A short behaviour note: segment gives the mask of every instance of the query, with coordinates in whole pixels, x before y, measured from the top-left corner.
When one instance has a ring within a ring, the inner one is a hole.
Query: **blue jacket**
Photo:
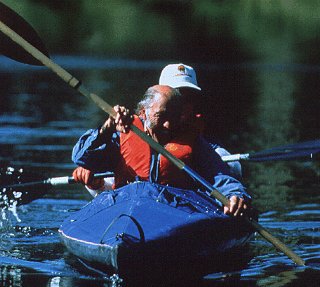
[[[213,187],[229,198],[233,195],[247,199],[251,198],[247,193],[245,188],[240,181],[233,177],[229,165],[222,161],[221,158],[215,149],[219,147],[217,144],[209,143],[206,139],[201,136],[199,136],[196,141],[193,150],[193,160],[192,167],[196,172],[213,185]],[[114,171],[120,158],[120,153],[119,134],[115,133],[108,139],[101,139],[99,129],[91,129],[81,136],[73,149],[72,156],[73,163],[95,172]]]

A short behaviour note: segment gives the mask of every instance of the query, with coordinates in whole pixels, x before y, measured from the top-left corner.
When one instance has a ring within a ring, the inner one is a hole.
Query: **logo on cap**
[[[177,68],[179,72],[179,74],[174,75],[176,76],[183,76],[192,77],[188,72],[185,66],[183,65],[179,65]]]
[[[186,73],[185,68],[185,66],[181,65],[179,66],[178,67],[179,72],[184,73]]]

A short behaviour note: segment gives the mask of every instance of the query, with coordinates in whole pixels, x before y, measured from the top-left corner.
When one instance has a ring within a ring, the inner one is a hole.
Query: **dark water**
[[[307,261],[306,267],[297,267],[284,255],[275,251],[273,247],[256,234],[248,246],[252,254],[246,266],[231,271],[209,274],[197,283],[190,282],[184,286],[320,286],[320,223],[319,160],[308,161],[249,163],[243,163],[244,181],[253,195],[255,204],[261,212],[260,223]],[[78,137],[88,128],[95,127],[104,120],[105,114],[85,98],[70,88],[45,68],[32,68],[1,58],[0,73],[1,104],[0,109],[0,160],[18,168],[41,175],[43,178],[70,175],[74,167],[70,159],[72,148]],[[305,108],[298,105],[302,100],[303,83],[294,81],[292,74],[318,73],[317,69],[281,66],[245,65],[227,67],[196,64],[200,82],[206,91],[207,131],[208,137],[213,137],[234,153],[257,151],[283,144],[319,138],[319,133],[315,126],[310,126],[310,122],[316,119],[314,112],[300,116]],[[57,186],[50,190],[46,196],[13,210],[2,209],[0,221],[0,286],[115,286],[118,282],[115,278],[103,278],[82,273],[70,263],[70,257],[59,241],[57,229],[70,210],[80,208],[91,198],[82,186]],[[160,69],[167,63],[100,59],[55,57],[58,62],[82,80],[88,89],[98,94],[111,104],[122,103],[132,107],[147,87],[157,83]],[[276,91],[280,85],[275,79],[279,82],[291,80],[294,84],[291,91]],[[253,84],[255,78],[260,78],[259,83]]]

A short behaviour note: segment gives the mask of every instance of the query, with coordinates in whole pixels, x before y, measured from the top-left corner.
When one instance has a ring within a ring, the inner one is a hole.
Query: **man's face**
[[[170,97],[167,97],[160,94],[157,94],[154,99],[153,103],[145,110],[146,118],[146,126],[150,129],[155,133],[169,133],[173,131],[178,128],[179,122],[179,111],[175,110],[170,100]]]

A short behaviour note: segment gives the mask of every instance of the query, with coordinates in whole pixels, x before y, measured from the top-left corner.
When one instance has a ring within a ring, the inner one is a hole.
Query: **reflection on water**
[[[261,211],[261,223],[282,240],[309,263],[307,267],[295,267],[291,261],[258,236],[253,239],[250,246],[254,256],[245,268],[231,272],[223,272],[208,275],[200,282],[188,286],[301,286],[311,277],[308,287],[319,281],[320,248],[319,161],[315,160],[311,162],[243,163],[244,179],[254,197],[255,204]],[[0,109],[0,160],[47,177],[70,175],[74,167],[71,161],[71,150],[78,137],[88,128],[95,127],[103,122],[106,115],[93,104],[67,86],[52,74],[41,68],[33,68],[23,65],[12,69],[4,62],[8,70],[0,69],[1,104]],[[315,127],[309,127],[310,120],[307,114],[299,120],[299,127],[292,118],[299,108],[296,104],[301,95],[297,93],[303,89],[290,68],[284,65],[280,73],[275,67],[255,66],[213,66],[200,64],[196,66],[200,80],[206,94],[205,108],[208,123],[207,136],[215,139],[234,153],[258,151],[275,146],[309,139],[300,136],[299,131],[303,129],[305,135]],[[108,286],[116,283],[107,278],[100,278],[81,273],[66,261],[68,256],[59,241],[57,230],[69,210],[81,207],[90,197],[82,187],[72,185],[65,187],[56,187],[43,198],[18,208],[17,215],[21,222],[7,210],[2,210],[0,230],[0,269],[2,286],[10,287],[31,286],[34,281],[38,286]],[[101,59],[56,57],[59,63],[70,68],[75,75],[83,80],[85,86],[112,104],[121,103],[132,107],[147,87],[156,83],[163,63],[157,62],[114,61]],[[251,79],[258,79],[252,84]]]

